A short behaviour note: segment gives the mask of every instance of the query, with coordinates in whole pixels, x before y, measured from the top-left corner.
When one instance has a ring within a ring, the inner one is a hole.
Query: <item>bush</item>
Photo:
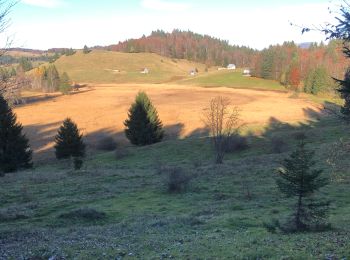
[[[115,158],[118,160],[122,159],[128,156],[129,154],[129,152],[127,148],[119,148],[115,150]]]
[[[179,193],[184,191],[187,187],[190,181],[190,180],[189,176],[185,173],[183,169],[179,167],[169,167],[171,168],[167,168],[167,175],[166,184],[168,192],[173,193]]]
[[[73,158],[74,169],[76,170],[80,170],[82,168],[83,162],[82,158],[76,157]]]
[[[106,213],[104,212],[102,212],[92,208],[82,208],[80,209],[76,209],[66,213],[59,215],[59,218],[70,219],[81,219],[90,221],[103,219],[104,218],[106,217]]]
[[[271,148],[273,153],[282,153],[288,150],[288,146],[287,144],[282,137],[273,137],[271,140]]]
[[[263,225],[266,230],[271,233],[276,233],[280,228],[280,224],[278,219],[273,219],[269,222],[263,222]]]
[[[231,153],[243,151],[249,147],[247,138],[239,135],[237,134],[236,134],[227,138],[226,142],[226,146],[225,149],[226,153]]]
[[[102,138],[97,145],[97,149],[101,151],[113,151],[117,148],[117,144],[115,140],[111,137],[107,137],[109,136]]]

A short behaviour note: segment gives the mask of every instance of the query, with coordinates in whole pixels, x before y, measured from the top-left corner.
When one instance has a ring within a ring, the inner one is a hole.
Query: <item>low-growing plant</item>
[[[98,142],[98,143],[96,148],[101,151],[113,151],[117,148],[117,144],[115,140],[111,137],[107,136],[103,138]]]
[[[73,159],[74,169],[76,170],[80,170],[82,168],[83,164],[83,159],[79,157],[74,157]]]
[[[188,175],[183,169],[184,168],[176,167],[168,167],[166,170],[166,183],[167,191],[171,193],[179,193],[185,191],[190,181],[190,177]]]
[[[79,208],[81,209],[76,209],[59,215],[59,218],[70,219],[79,219],[91,221],[98,220],[100,220],[106,217],[106,213],[92,208]]]
[[[247,138],[239,135],[240,134],[235,134],[233,135],[232,135],[227,138],[225,143],[226,147],[225,146],[226,153],[233,153],[242,151],[248,148],[249,148],[249,146]]]
[[[128,156],[129,156],[130,153],[129,153],[128,149],[124,147],[121,147],[115,150],[115,158],[118,160],[122,159]]]
[[[273,153],[282,153],[287,151],[288,149],[288,145],[284,140],[282,137],[272,137],[271,140],[271,149]]]

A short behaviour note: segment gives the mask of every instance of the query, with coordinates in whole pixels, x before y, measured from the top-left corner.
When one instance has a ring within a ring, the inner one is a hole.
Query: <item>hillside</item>
[[[230,63],[233,63],[240,67],[246,66],[250,67],[254,65],[258,51],[252,49],[244,46],[230,45],[228,41],[223,40],[206,35],[199,34],[189,31],[174,30],[170,33],[158,30],[153,32],[148,37],[144,36],[138,39],[132,39],[109,46],[106,48],[115,51],[133,53],[145,52],[156,53],[160,55],[172,58],[186,59],[207,64],[207,65],[226,66]]]
[[[185,60],[179,60],[171,59],[150,53],[122,53],[99,50],[95,50],[88,54],[84,54],[80,51],[71,56],[63,56],[54,63],[60,72],[67,72],[73,81],[88,83],[159,83],[171,81],[182,78],[189,77],[189,71],[197,68],[200,72],[204,72],[205,68],[204,64],[190,62]],[[139,73],[145,68],[149,69],[149,74],[143,74]]]
[[[271,117],[286,122],[295,122],[309,120],[308,111],[319,112],[320,106],[310,103],[304,99],[290,99],[291,93],[271,91],[260,91],[249,89],[215,88],[205,88],[186,85],[156,84],[139,84],[135,85],[129,84],[99,84],[67,96],[53,95],[41,98],[36,96],[39,101],[15,108],[19,120],[23,124],[25,132],[31,140],[31,144],[35,152],[34,158],[38,159],[47,158],[53,158],[53,139],[60,124],[67,116],[75,120],[83,131],[88,145],[93,150],[104,137],[113,136],[120,145],[128,143],[123,133],[124,127],[123,123],[126,118],[129,107],[138,91],[145,90],[156,106],[165,128],[165,133],[168,139],[181,138],[206,133],[205,127],[202,118],[203,112],[212,97],[219,95],[223,95],[231,99],[234,105],[239,106],[242,122],[249,124],[266,124]]]
[[[55,163],[37,167],[32,170],[5,175],[0,186],[1,201],[0,218],[0,255],[14,259],[120,259],[347,259],[350,251],[349,230],[350,225],[349,188],[349,176],[344,169],[349,169],[349,160],[342,161],[342,168],[335,172],[325,163],[331,149],[340,137],[345,137],[350,127],[337,119],[327,119],[298,127],[285,124],[275,120],[265,128],[260,136],[250,136],[247,150],[228,155],[223,165],[214,165],[209,141],[204,138],[193,138],[167,141],[147,147],[132,147],[122,151],[119,146],[116,152],[95,154],[87,159],[83,170],[76,172],[70,170],[69,164]],[[326,232],[285,234],[268,232],[263,223],[283,218],[288,214],[291,201],[280,195],[275,183],[275,170],[295,145],[292,137],[300,130],[305,131],[312,148],[317,152],[317,157],[332,179],[331,183],[323,192],[332,202],[330,217],[333,229]],[[169,169],[180,166],[192,180],[185,192],[178,194],[167,193],[166,178]],[[285,153],[274,153],[272,140],[277,137],[285,139],[288,148]]]
[[[260,78],[250,77],[243,76],[241,70],[232,71],[228,70],[224,70],[222,71],[214,71],[209,73],[201,74],[199,76],[187,79],[180,80],[176,83],[183,85],[192,85],[206,87],[224,87],[237,88],[254,89],[258,89],[277,90],[286,91],[286,88],[276,81],[272,80],[265,80]]]

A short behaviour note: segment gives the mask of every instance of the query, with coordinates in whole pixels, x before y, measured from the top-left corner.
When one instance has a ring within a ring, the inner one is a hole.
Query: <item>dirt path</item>
[[[234,105],[239,106],[242,121],[245,123],[264,124],[272,117],[285,122],[306,121],[311,113],[317,113],[321,112],[321,107],[313,104],[303,99],[290,98],[290,93],[241,89],[219,88],[207,88],[161,84],[157,85],[141,84],[110,85],[99,85],[68,96],[61,96],[15,108],[19,121],[23,124],[32,146],[38,154],[48,151],[52,156],[52,141],[58,127],[65,118],[70,117],[77,122],[86,137],[89,144],[94,145],[104,135],[112,134],[120,142],[126,142],[123,133],[123,122],[127,117],[127,111],[139,90],[145,90],[156,106],[169,137],[179,136],[183,137],[199,131],[203,128],[201,114],[211,98],[220,95],[229,97]]]

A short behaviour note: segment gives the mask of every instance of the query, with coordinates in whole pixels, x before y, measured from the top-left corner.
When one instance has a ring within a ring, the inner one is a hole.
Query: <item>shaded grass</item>
[[[306,131],[311,148],[315,149],[321,166],[330,171],[325,161],[328,154],[327,147],[348,133],[349,127],[332,117],[323,121],[296,126],[275,123],[262,128],[258,136],[247,133],[250,146],[247,150],[227,155],[224,165],[213,165],[210,142],[207,138],[193,138],[167,141],[146,147],[129,148],[127,156],[116,160],[114,152],[103,153],[89,158],[81,171],[75,172],[58,163],[40,167],[34,170],[7,175],[1,179],[0,194],[1,210],[14,209],[21,213],[31,213],[22,219],[8,219],[0,224],[0,255],[5,252],[15,258],[46,255],[80,259],[128,257],[145,258],[164,258],[168,257],[198,259],[218,258],[243,259],[323,259],[328,257],[341,258],[348,257],[350,253],[349,228],[350,224],[349,187],[348,167],[343,169],[346,177],[341,181],[333,182],[323,191],[332,201],[330,220],[335,229],[321,233],[304,233],[287,235],[273,234],[266,231],[263,223],[287,215],[292,202],[281,196],[275,185],[274,170],[288,153],[272,153],[270,145],[270,136],[284,136],[289,148],[294,147],[293,135],[300,130]],[[167,194],[162,175],[156,168],[162,166],[181,166],[191,175],[192,181],[185,194]],[[78,218],[74,221],[62,221],[57,217],[68,212],[75,212],[82,208],[91,208],[105,213],[107,217],[92,223]],[[251,189],[251,199],[247,198],[244,185]]]

